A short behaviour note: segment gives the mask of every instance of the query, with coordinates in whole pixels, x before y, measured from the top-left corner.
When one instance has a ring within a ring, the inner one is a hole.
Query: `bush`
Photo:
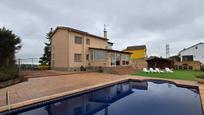
[[[202,65],[201,70],[204,71],[204,66],[203,67]]]
[[[18,72],[18,71],[17,67],[8,67],[6,68],[0,68],[0,82],[1,82],[9,80],[14,79],[18,77],[19,77]]]
[[[38,70],[49,70],[50,67],[48,66],[39,65],[38,68]]]
[[[204,79],[204,74],[199,74],[201,75],[196,75],[197,78]]]

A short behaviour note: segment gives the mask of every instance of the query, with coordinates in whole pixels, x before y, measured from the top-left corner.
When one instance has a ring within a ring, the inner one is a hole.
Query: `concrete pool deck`
[[[27,82],[23,82],[6,88],[0,89],[0,112],[3,111],[8,110],[9,108],[6,101],[6,94],[7,90],[9,91],[10,103],[10,108],[12,109],[32,104],[53,99],[64,96],[79,93],[86,91],[88,91],[99,88],[116,83],[129,80],[131,79],[136,80],[158,79],[161,80],[161,79],[160,78],[140,77],[141,76],[120,75],[109,74],[101,73],[96,73],[92,72],[94,73],[84,73],[68,75],[63,75],[51,77],[30,78]],[[204,86],[203,84],[199,84],[195,81],[176,80],[166,79],[162,79],[163,80],[166,80],[174,82],[177,84],[196,86],[200,87],[199,88],[201,98],[202,102],[202,105],[204,105]]]

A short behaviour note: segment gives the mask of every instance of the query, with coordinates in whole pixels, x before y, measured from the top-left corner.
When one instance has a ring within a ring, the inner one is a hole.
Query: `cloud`
[[[165,45],[170,43],[170,50],[171,54],[175,54],[184,48],[200,42],[204,42],[204,34],[203,30],[204,26],[204,13],[203,0],[124,0],[105,0],[101,1],[91,0],[35,0],[14,0],[10,1],[6,0],[2,0],[0,4],[0,27],[4,26],[12,30],[21,37],[24,45],[21,51],[17,55],[17,57],[29,58],[32,57],[39,57],[42,55],[44,44],[46,41],[45,36],[51,27],[54,28],[59,25],[72,27],[98,35],[103,36],[103,25],[108,24],[108,36],[110,40],[115,43],[114,48],[121,50],[125,48],[129,45],[135,45],[146,44],[148,49],[148,55],[153,55],[155,54],[165,56]]]

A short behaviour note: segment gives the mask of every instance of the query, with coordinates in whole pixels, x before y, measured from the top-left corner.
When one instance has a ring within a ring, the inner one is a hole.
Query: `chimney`
[[[104,38],[108,39],[107,38],[107,34],[106,25],[104,25]]]

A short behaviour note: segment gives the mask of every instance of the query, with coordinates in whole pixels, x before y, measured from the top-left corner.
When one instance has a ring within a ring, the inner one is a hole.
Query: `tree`
[[[46,34],[46,38],[48,41],[48,43],[45,43],[44,52],[43,56],[41,57],[40,58],[39,64],[40,63],[42,65],[46,65],[50,67],[51,65],[51,42],[52,28],[51,28],[49,32]]]
[[[23,46],[19,43],[21,43],[21,39],[10,30],[9,30],[4,27],[2,28],[0,28],[0,68],[5,67],[14,66],[15,64],[15,55],[16,51],[20,49]]]

